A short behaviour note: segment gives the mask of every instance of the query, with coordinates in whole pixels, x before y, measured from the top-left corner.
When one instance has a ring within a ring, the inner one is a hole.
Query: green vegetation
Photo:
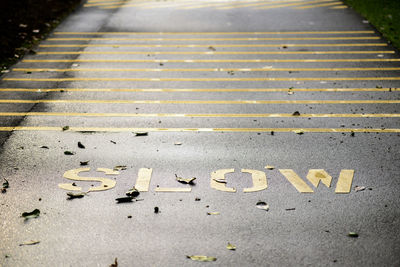
[[[344,0],[348,5],[352,7],[374,25],[383,35],[386,38],[393,43],[393,45],[400,49],[400,0]]]

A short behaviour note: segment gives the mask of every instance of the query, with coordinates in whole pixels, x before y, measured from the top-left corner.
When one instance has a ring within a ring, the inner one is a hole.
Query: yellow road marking
[[[140,131],[153,132],[272,132],[270,131],[279,132],[284,132],[288,133],[300,130],[306,133],[352,133],[350,132],[359,133],[400,133],[400,129],[393,129],[371,128],[366,129],[362,128],[135,128],[95,127],[70,127],[68,131],[73,132],[136,132]],[[0,127],[0,131],[54,131],[64,132],[63,127],[43,126],[17,126],[13,127],[8,126],[6,127]]]
[[[150,51],[146,52],[142,51],[127,51],[123,52],[111,51],[96,51],[98,52],[90,51],[60,51],[56,52],[37,52],[37,55],[54,55],[77,54],[116,55],[128,55],[132,54],[151,55],[183,55],[181,54],[190,55],[195,55],[193,54],[202,55],[248,55],[252,54],[256,55],[271,54],[277,55],[300,54],[311,54],[315,55],[328,54],[394,54],[394,51],[211,51],[207,52],[191,51]]]
[[[257,9],[270,9],[286,7],[292,7],[302,5],[315,3],[319,3],[323,1],[316,0],[318,1],[309,1],[294,3],[278,5],[271,5],[267,6],[257,7]],[[332,0],[327,0],[329,1],[325,1],[325,2],[329,2]],[[341,1],[340,3],[342,3]]]
[[[232,4],[231,2],[231,6],[227,6],[216,8],[219,9],[231,9],[238,8],[251,7],[258,6],[263,5],[261,6],[267,5],[271,5],[279,3],[280,4],[284,3],[301,2],[305,0],[287,0],[285,1],[262,1],[262,2],[247,4],[249,3],[244,3]]]
[[[354,175],[354,170],[341,170],[338,181],[336,186],[335,193],[350,193],[351,189],[351,187]]]
[[[289,34],[367,34],[376,33],[373,31],[289,31],[285,32],[55,32],[54,35],[256,35]]]
[[[98,41],[96,40],[105,41],[272,41],[295,40],[377,40],[381,37],[371,36],[363,36],[361,37],[296,37],[266,38],[75,38],[77,37],[71,38],[48,38],[47,41]]]
[[[172,69],[166,68],[165,69],[159,68],[144,68],[140,69],[136,68],[135,69],[127,68],[65,68],[61,69],[49,68],[13,68],[12,71],[19,72],[226,72],[230,71],[241,72],[264,72],[297,71],[311,71],[315,72],[340,71],[396,71],[400,70],[400,67],[382,67],[378,68],[374,67],[356,68],[352,67],[344,68],[275,68],[270,68],[170,68]]]
[[[59,82],[82,81],[97,81],[123,81],[128,82],[132,81],[139,82],[164,82],[168,81],[191,82],[237,82],[260,81],[260,82],[267,81],[332,81],[383,81],[400,80],[400,77],[325,77],[317,78],[313,77],[299,78],[291,78],[287,77],[279,78],[272,78],[268,77],[258,78],[111,78],[96,77],[92,78],[3,78],[2,81],[13,81],[40,82]]]
[[[139,191],[142,192],[147,192],[149,188],[151,178],[152,174],[152,169],[150,168],[140,168],[138,173],[138,177],[135,184],[135,188]]]
[[[284,118],[288,117],[299,118],[399,118],[400,114],[387,113],[377,114],[364,113],[360,114],[302,114],[297,116],[293,116],[293,114],[285,113],[244,114],[234,114],[222,113],[214,114],[216,113],[204,114],[190,114],[168,113],[83,113],[49,112],[0,112],[0,116],[54,116],[77,117],[193,117],[204,118],[202,117],[211,118],[215,117],[232,118]]]
[[[173,47],[175,48],[180,47],[190,48],[205,47],[211,47],[209,46],[218,47],[285,47],[283,46],[290,47],[358,47],[385,46],[388,44],[384,43],[346,43],[340,44],[337,43],[333,44],[211,44],[213,45],[205,44],[151,44],[56,44],[49,45],[47,44],[42,44],[38,47],[44,47],[49,48],[54,47],[58,48],[63,47],[63,48],[68,47],[114,47],[112,48],[119,47]]]
[[[22,62],[29,63],[67,63],[71,62],[94,63],[169,63],[167,62],[174,63],[275,63],[296,62],[307,63],[330,62],[400,62],[400,59],[382,59],[375,59],[195,59],[191,60],[171,59],[150,59],[146,60],[138,59],[125,59],[121,60],[109,59],[55,59],[33,60],[22,60]]]
[[[95,103],[110,104],[396,104],[400,103],[400,100],[101,100],[67,99],[51,99],[53,100],[45,99],[34,100],[18,99],[0,99],[0,103],[82,103],[91,104]]]
[[[292,169],[279,169],[279,170],[284,177],[295,187],[298,192],[305,193],[311,193],[315,192],[298,176]]]
[[[311,5],[296,7],[294,8],[297,9],[307,9],[312,8],[323,7],[337,5],[341,5],[344,3],[340,1],[337,2],[329,3],[322,4],[312,5]]]
[[[191,89],[187,88],[178,89],[174,88],[115,88],[33,88],[35,89],[27,88],[0,88],[0,92],[4,92],[8,91],[15,92],[58,92],[62,91],[69,92],[288,92],[290,90],[285,88],[208,88],[204,89],[196,88]],[[294,89],[289,89],[293,92],[381,92],[400,91],[400,88],[298,88]]]
[[[349,7],[345,5],[340,5],[336,6],[330,7],[332,9],[345,9]]]

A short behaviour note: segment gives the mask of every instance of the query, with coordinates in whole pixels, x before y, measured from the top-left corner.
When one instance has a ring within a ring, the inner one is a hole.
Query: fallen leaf
[[[300,116],[300,112],[299,111],[295,111],[292,115],[293,116]]]
[[[3,178],[4,181],[2,185],[2,189],[1,191],[2,193],[6,193],[6,192],[9,187],[9,183],[7,179]]]
[[[228,182],[224,179],[213,179],[214,181],[218,183],[222,183],[226,184]]]
[[[289,211],[295,210],[295,208],[287,208],[284,210]]]
[[[88,165],[89,161],[80,161],[80,165],[83,166],[84,166]]]
[[[41,31],[39,29],[35,29],[31,31],[34,33],[39,33]]]
[[[348,235],[350,237],[357,238],[359,235],[355,232],[349,232]]]
[[[208,49],[213,51],[217,51],[216,50],[214,47],[210,46],[209,45]]]
[[[36,241],[32,240],[30,241],[24,242],[20,244],[19,245],[19,246],[30,245],[35,245],[40,243],[40,241]]]
[[[300,135],[304,134],[304,130],[300,129],[296,130],[293,130],[293,132],[299,135]]]
[[[227,246],[225,247],[229,250],[236,250],[236,246],[228,242]]]
[[[363,191],[367,188],[364,186],[357,186],[354,188],[355,192]]]
[[[117,204],[122,203],[133,202],[134,198],[132,197],[120,197],[122,198],[118,198],[114,199],[117,201]]]
[[[19,24],[19,27],[24,28],[25,28],[29,25],[23,24]]]
[[[64,154],[67,155],[75,155],[75,152],[68,151],[64,151]]]
[[[50,148],[47,146],[42,146],[39,148],[48,149]]]
[[[74,192],[67,192],[67,196],[69,197],[68,199],[83,198],[86,194],[87,193],[81,192],[76,193]]]
[[[159,213],[159,207],[154,207],[154,213]]]
[[[61,130],[65,131],[69,130],[70,127],[69,126],[65,126],[61,128],[63,129]]]
[[[148,134],[148,132],[135,132],[135,135],[138,136],[147,136]]]
[[[78,147],[82,149],[85,149],[85,146],[80,142],[78,142]]]
[[[272,170],[276,167],[273,166],[271,165],[267,165],[266,164],[265,169]]]
[[[40,210],[39,209],[35,209],[31,212],[24,212],[22,213],[22,217],[24,217],[26,219],[39,217],[40,213]]]
[[[118,267],[118,263],[117,258],[115,258],[114,263],[113,263],[108,267]]]
[[[256,203],[256,207],[259,209],[261,209],[267,211],[269,210],[269,206],[266,202],[260,201]]]
[[[178,177],[175,173],[176,179],[177,181],[181,183],[188,184],[192,184],[193,186],[193,181],[196,180],[196,177],[188,178],[188,179],[180,177]]]
[[[215,261],[218,259],[214,257],[205,256],[201,255],[188,255],[185,257],[189,258],[194,261],[206,262],[210,262]]]
[[[220,215],[220,212],[207,212],[207,215]]]
[[[175,142],[174,145],[182,145],[182,142]]]
[[[129,190],[126,192],[126,196],[133,197],[133,198],[139,196],[140,192],[134,187],[133,188]]]
[[[110,140],[111,143],[116,144],[116,142],[112,140]]]
[[[287,94],[289,95],[293,95],[295,93],[291,90],[288,90]]]
[[[126,170],[127,168],[127,166],[125,165],[118,165],[114,167],[113,170],[116,171]]]

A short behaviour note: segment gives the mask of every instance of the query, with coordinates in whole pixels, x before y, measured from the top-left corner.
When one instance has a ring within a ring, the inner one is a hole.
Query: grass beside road
[[[375,26],[377,30],[381,32],[385,38],[392,42],[393,45],[399,49],[400,49],[400,0],[344,0],[346,4],[350,6],[363,16]]]
[[[0,15],[0,71],[8,67],[14,63],[26,53],[30,51],[32,47],[42,39],[53,29],[58,25],[60,21],[76,7],[82,0],[7,0],[1,2]]]

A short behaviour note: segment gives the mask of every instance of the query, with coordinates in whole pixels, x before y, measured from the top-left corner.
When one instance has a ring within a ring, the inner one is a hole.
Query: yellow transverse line
[[[308,114],[294,115],[290,113],[264,113],[244,114],[222,113],[216,113],[190,114],[168,113],[80,113],[74,112],[70,113],[62,112],[0,112],[0,116],[54,116],[77,117],[179,117],[197,117],[201,118],[206,117],[241,118],[284,118],[288,117],[297,118],[396,118],[400,117],[400,114],[387,113],[377,114],[372,114],[368,113],[364,114],[332,114],[328,113],[324,114]]]
[[[112,104],[396,104],[400,103],[400,100],[128,100],[124,99],[118,100],[109,100],[93,99],[89,100],[79,99],[41,99],[37,100],[19,99],[0,99],[0,103],[82,103],[91,104],[95,103]]]
[[[2,81],[10,81],[43,82],[59,82],[82,81],[123,81],[130,82],[128,81],[143,82],[163,82],[170,81],[189,82],[193,82],[197,81],[202,82],[234,82],[263,81],[328,81],[369,81],[400,80],[400,76],[396,77],[324,77],[318,78],[312,77],[308,78],[291,78],[287,77],[279,78],[272,78],[268,77],[258,78],[105,78],[101,77],[87,78],[3,78]]]
[[[298,88],[294,89],[282,88],[184,88],[180,89],[174,88],[0,88],[0,92],[10,91],[15,92],[61,92],[65,91],[66,92],[286,92],[290,91],[295,92],[375,92],[373,91],[380,92],[400,91],[400,88]]]
[[[293,31],[286,32],[55,32],[54,35],[247,35],[245,34],[254,35],[262,35],[283,34],[369,34],[376,33],[373,31],[297,31],[299,32]]]
[[[259,55],[266,54],[282,55],[293,54],[312,54],[316,55],[327,54],[394,54],[394,51],[370,51],[365,51],[208,51],[204,52],[198,51],[147,51],[149,52],[141,51],[78,51],[68,51],[46,52],[37,52],[37,55],[54,55],[77,54],[85,54],[108,55],[128,55],[132,54],[149,55],[195,55],[195,54],[200,55],[246,55],[255,54]]]
[[[264,72],[287,71],[311,71],[315,72],[330,71],[396,71],[400,70],[400,67],[372,67],[356,68],[352,67],[342,68],[275,68],[271,66],[264,68],[64,68],[60,69],[50,68],[14,68],[11,70],[18,72],[226,72],[230,71],[243,72]]]
[[[266,63],[270,62],[273,63],[296,62],[307,63],[330,62],[400,62],[400,59],[396,58],[390,59],[373,58],[371,59],[195,59],[191,60],[179,59],[40,59],[30,60],[26,59],[21,61],[28,63],[66,63],[73,62],[96,63],[169,63],[167,62],[174,63],[262,63]]]
[[[358,128],[135,128],[95,127],[71,127],[71,125],[67,131],[74,132],[90,132],[94,131],[99,132],[137,132],[141,131],[150,132],[272,132],[294,132],[301,131],[305,133],[341,133],[345,132],[364,133],[399,133],[400,129],[394,129],[372,128],[368,129]],[[63,127],[41,126],[16,126],[14,127],[0,127],[0,131],[51,131],[68,132],[63,130]]]
[[[260,38],[256,37],[252,38],[195,38],[81,38],[77,37],[65,38],[49,38],[45,40],[49,41],[94,41],[98,40],[105,41],[265,41],[269,40],[273,41],[294,40],[379,40],[381,37],[373,36],[359,36],[357,37],[293,37],[271,38]]]
[[[361,47],[382,46],[386,46],[388,45],[385,43],[335,43],[333,44],[42,44],[38,47],[45,47],[49,48],[53,47],[57,48],[61,47],[65,48],[66,47],[114,47],[112,48],[121,47],[143,47],[147,48],[154,47],[175,47],[173,48],[182,47],[188,48],[207,47],[261,47],[315,47]]]

